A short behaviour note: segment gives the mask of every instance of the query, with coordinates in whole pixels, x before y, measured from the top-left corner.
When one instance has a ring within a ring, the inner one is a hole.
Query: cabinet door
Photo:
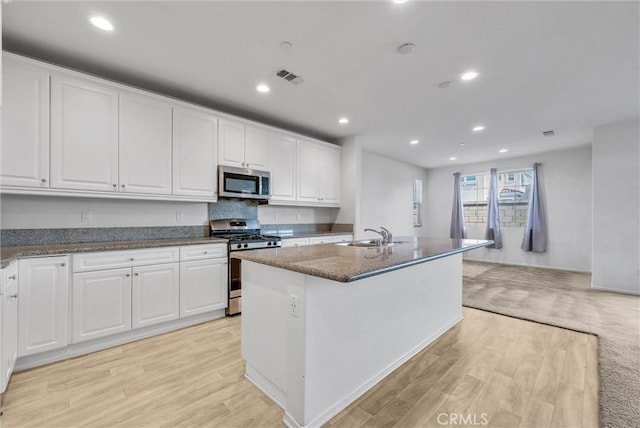
[[[171,194],[172,154],[172,108],[170,104],[148,97],[121,92],[119,104],[119,192],[155,194]]]
[[[228,272],[227,258],[223,259],[210,259],[186,262],[180,263],[180,317],[184,317],[197,314],[225,308],[227,307],[227,293],[228,287],[227,282]]]
[[[51,80],[51,186],[55,188],[97,191],[116,191],[118,180],[118,93],[110,88],[87,81],[53,76]]]
[[[203,197],[211,200],[215,199],[217,188],[216,142],[217,132],[217,118],[208,114],[192,109],[174,107],[173,113],[173,194],[177,195]]]
[[[3,270],[4,275],[2,279],[4,282],[3,286],[2,307],[0,310],[1,328],[1,334],[0,353],[2,360],[1,366],[2,370],[2,383],[0,386],[0,393],[4,392],[12,374],[17,356],[18,311],[17,276],[18,270],[16,262]]]
[[[319,170],[318,153],[318,145],[304,140],[298,140],[297,152],[298,156],[298,201],[318,202],[318,174]]]
[[[49,74],[9,60],[4,58],[2,74],[3,86],[2,132],[0,150],[0,184],[4,186],[14,186],[44,188],[49,187]]]
[[[132,328],[137,328],[177,319],[179,315],[179,263],[137,267],[133,268],[132,297]]]
[[[318,164],[320,173],[318,179],[318,197],[321,203],[336,204],[340,203],[341,171],[341,149],[337,147],[322,146],[318,146]]]
[[[245,167],[260,170],[269,170],[269,150],[268,133],[267,129],[253,126],[245,126]]]
[[[245,138],[245,128],[242,123],[225,120],[219,120],[218,160],[219,164],[239,167],[243,167],[245,162],[245,148],[244,144]]]
[[[80,273],[73,274],[73,324],[72,328],[73,342],[76,343],[130,330],[131,326],[131,268],[124,268],[110,270]]]
[[[18,310],[18,356],[24,356],[64,347],[68,344],[68,328],[69,270],[69,259],[67,256],[19,259]]]
[[[271,201],[294,201],[296,197],[296,141],[294,137],[277,133],[269,133],[269,164],[274,166],[271,171],[271,192],[272,196]]]

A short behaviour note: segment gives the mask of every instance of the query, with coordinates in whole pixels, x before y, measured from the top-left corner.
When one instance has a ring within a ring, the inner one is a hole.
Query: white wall
[[[453,186],[453,173],[457,171],[465,175],[489,173],[490,168],[494,167],[501,171],[530,168],[534,162],[542,162],[540,172],[548,219],[548,249],[546,253],[532,253],[522,251],[520,247],[523,235],[523,228],[502,228],[503,238],[503,249],[481,249],[466,253],[466,258],[504,263],[550,267],[581,271],[591,271],[591,215],[592,209],[591,184],[591,146],[584,146],[575,149],[543,153],[526,157],[498,160],[489,162],[428,170],[426,182],[426,198],[424,221],[427,227],[426,234],[431,237],[449,237]],[[484,239],[485,227],[468,227],[468,238]]]
[[[593,154],[593,225],[593,264],[592,287],[640,294],[640,126],[637,120],[621,122],[598,127],[594,131]]]
[[[381,226],[388,228],[395,236],[425,236],[425,227],[413,227],[413,177],[421,179],[425,182],[427,178],[425,169],[387,158],[362,150],[362,162],[361,203],[359,228],[354,230],[356,239],[362,239],[366,237],[376,237],[374,233],[361,231],[365,228],[372,228],[377,229]],[[423,193],[423,199],[425,205],[429,203]]]
[[[342,188],[342,192],[341,196],[342,202],[336,221],[338,223],[344,223],[353,224],[355,230],[361,229],[360,224],[361,197],[362,151],[362,144],[358,136],[352,136],[342,141]]]
[[[261,224],[299,224],[322,223],[335,223],[339,208],[299,207],[293,206],[262,205],[258,207],[258,219]]]
[[[59,228],[133,227],[156,226],[180,226],[203,225],[208,224],[208,208],[206,203],[197,203],[162,201],[138,201],[111,199],[10,195],[2,195],[0,199],[0,228],[5,229]],[[82,222],[81,213],[84,209],[91,211],[91,222]],[[182,219],[178,220],[177,213],[182,213]]]

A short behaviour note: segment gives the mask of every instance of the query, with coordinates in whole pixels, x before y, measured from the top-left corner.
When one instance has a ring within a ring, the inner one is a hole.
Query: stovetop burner
[[[235,251],[266,248],[276,248],[281,246],[281,238],[278,236],[261,234],[259,220],[251,219],[225,219],[223,220],[213,220],[210,222],[211,232],[211,236],[213,236],[229,240],[229,251]]]

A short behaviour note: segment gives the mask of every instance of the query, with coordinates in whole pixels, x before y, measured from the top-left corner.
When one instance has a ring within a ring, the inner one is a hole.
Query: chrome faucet
[[[380,245],[387,245],[391,242],[392,236],[391,232],[387,231],[389,230],[381,226],[381,231],[369,228],[365,228],[364,231],[369,231],[377,233],[377,234],[381,235],[382,239],[381,241],[380,239]]]

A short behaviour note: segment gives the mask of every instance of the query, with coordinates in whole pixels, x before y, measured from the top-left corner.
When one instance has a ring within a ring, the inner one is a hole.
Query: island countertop
[[[407,237],[398,237],[393,240],[403,242],[387,247],[361,247],[336,244],[324,244],[307,246],[232,252],[231,256],[236,258],[341,282],[350,282],[375,275],[463,252],[491,245],[494,241],[488,240],[477,240],[465,239],[461,240]]]

